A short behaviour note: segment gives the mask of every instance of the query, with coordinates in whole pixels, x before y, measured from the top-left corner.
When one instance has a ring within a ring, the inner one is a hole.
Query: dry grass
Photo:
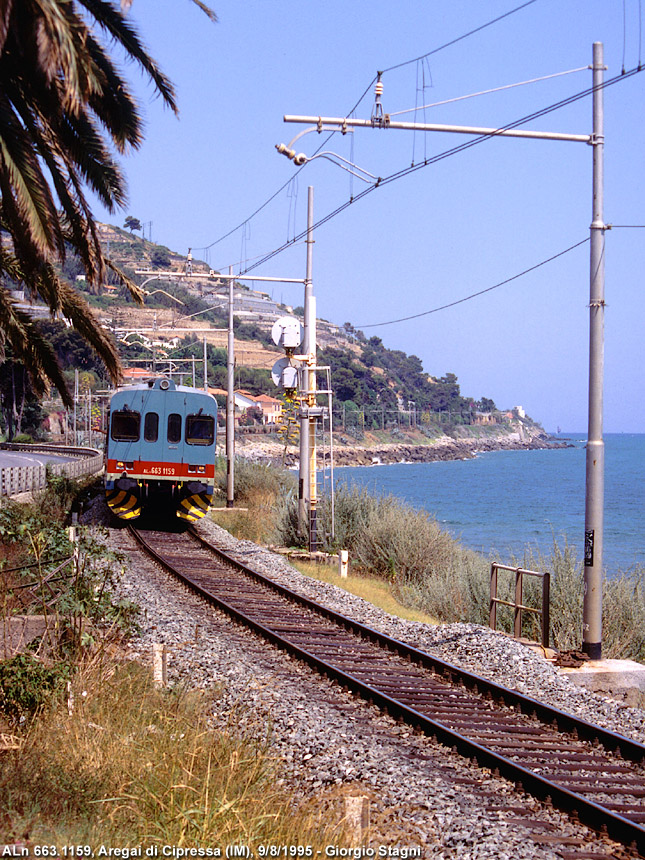
[[[421,611],[406,606],[399,601],[393,591],[392,587],[388,582],[374,577],[351,574],[345,579],[341,579],[335,567],[321,564],[302,562],[292,562],[293,566],[305,575],[317,580],[333,584],[367,601],[391,614],[410,621],[415,621],[430,624],[438,624],[437,619]]]
[[[290,472],[262,464],[254,463],[238,457],[235,462],[235,505],[248,510],[211,511],[209,515],[214,522],[227,530],[238,539],[245,539],[260,543],[268,543],[274,540],[275,523],[280,500],[291,497],[295,490],[295,477]],[[218,484],[218,504],[223,504],[226,497],[226,479],[225,462],[221,461],[217,472]]]
[[[155,690],[148,671],[131,662],[109,673],[97,666],[79,673],[74,683],[75,707],[71,717],[64,703],[37,718],[26,734],[22,749],[4,754],[0,760],[0,842],[9,842],[28,833],[36,843],[136,846],[141,843],[178,846],[225,845],[240,841],[248,844],[261,841],[291,844],[325,844],[325,838],[313,813],[296,812],[293,799],[275,785],[275,765],[266,745],[240,738],[235,732],[215,730],[208,723],[208,698],[197,692]]]

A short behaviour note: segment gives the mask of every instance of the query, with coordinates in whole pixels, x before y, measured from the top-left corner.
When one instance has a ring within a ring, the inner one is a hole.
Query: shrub
[[[486,620],[488,609],[488,589],[487,564],[483,558],[465,548],[440,527],[428,513],[417,510],[390,496],[375,496],[362,489],[340,485],[335,494],[335,538],[331,542],[331,501],[324,496],[319,506],[319,531],[326,551],[341,547],[349,549],[353,563],[367,574],[388,580],[394,584],[397,597],[405,604],[419,609],[443,621],[464,620],[482,622]],[[286,498],[282,503],[276,531],[277,540],[288,545],[297,545],[297,498]]]
[[[239,456],[235,459],[234,480],[235,499],[242,503],[261,496],[271,496],[276,497],[294,488],[296,484],[296,478],[291,472],[266,464],[254,462]],[[218,465],[217,478],[217,489],[226,496],[227,484],[226,461],[222,459]]]
[[[25,652],[0,662],[0,712],[12,723],[16,724],[22,719],[32,718],[38,710],[46,706],[63,687],[69,676],[69,667],[62,662],[49,667],[29,653]]]
[[[240,505],[248,508],[248,513],[243,511],[232,511],[219,516],[215,513],[211,515],[213,519],[233,533],[238,539],[246,539],[258,542],[267,542],[275,539],[275,530],[276,518],[281,518],[284,502],[295,494],[296,478],[291,472],[265,464],[255,463],[244,458],[236,458],[235,463],[235,494],[236,506]],[[226,497],[226,464],[223,460],[217,473],[219,494]]]

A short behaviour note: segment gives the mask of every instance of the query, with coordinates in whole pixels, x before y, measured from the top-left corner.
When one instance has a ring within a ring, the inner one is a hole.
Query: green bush
[[[441,528],[429,514],[417,510],[390,496],[373,496],[363,489],[341,485],[337,488],[335,498],[335,539],[331,541],[331,503],[328,497],[323,498],[319,506],[318,527],[323,549],[331,551],[339,547],[348,548],[353,563],[370,575],[388,580],[394,584],[397,597],[405,604],[419,609],[443,621],[486,621],[488,613],[488,565],[485,559],[464,547]],[[278,521],[276,539],[286,545],[297,545],[297,498],[291,497],[283,500]]]
[[[243,457],[235,459],[234,480],[234,489],[236,501],[245,502],[252,497],[265,494],[280,497],[288,493],[296,487],[296,478],[294,474],[286,470],[278,469],[270,465],[259,463],[255,463]],[[225,497],[227,489],[226,461],[222,458],[219,463],[216,475],[217,479],[217,488]]]
[[[49,667],[29,653],[22,653],[0,662],[0,711],[12,723],[17,724],[23,717],[29,719],[50,702],[55,695],[62,690],[69,677],[69,666],[61,662]]]

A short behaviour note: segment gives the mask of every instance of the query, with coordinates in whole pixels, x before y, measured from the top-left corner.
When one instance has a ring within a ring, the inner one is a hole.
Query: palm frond
[[[168,107],[177,112],[174,89],[113,0],[0,0],[0,189],[0,224],[9,233],[12,251],[0,248],[0,275],[18,282],[44,300],[53,313],[62,313],[99,354],[114,382],[120,380],[121,368],[115,343],[80,295],[56,273],[54,266],[64,261],[68,244],[82,262],[91,284],[100,283],[109,267],[138,302],[142,302],[142,291],[103,254],[86,189],[90,189],[110,211],[126,202],[126,182],[111,153],[140,145],[143,128],[136,103],[106,46],[107,39],[113,40],[142,69]],[[27,367],[36,393],[43,393],[51,381],[67,403],[71,402],[57,359],[34,322],[16,307],[0,279],[0,347],[5,342]],[[192,0],[212,21],[217,18],[202,0]]]
[[[0,0],[0,53],[4,48],[4,46],[8,36],[13,5],[13,0]]]
[[[95,65],[97,75],[100,79],[100,86],[88,100],[88,104],[110,135],[120,152],[124,152],[127,144],[137,149],[141,142],[143,133],[141,120],[133,97],[126,83],[116,70],[111,60],[101,45],[90,35],[87,41],[87,49]]]
[[[23,244],[28,243],[39,256],[48,257],[51,253],[63,250],[56,231],[57,213],[51,192],[43,174],[31,139],[5,98],[0,94],[0,185],[5,218],[11,232],[20,234]]]
[[[200,0],[190,0],[197,6],[201,9],[213,23],[216,23],[218,20],[216,13],[208,6]]]
[[[36,323],[25,313],[16,306],[5,287],[0,286],[0,316],[6,341],[10,347],[14,358],[22,362],[30,377],[35,395],[42,396],[48,392],[52,383],[58,390],[66,407],[71,407],[73,402],[53,347],[43,336]]]
[[[114,264],[109,258],[105,258],[106,267],[116,275],[119,280],[120,285],[127,287],[134,301],[139,305],[143,305],[145,294],[138,285],[127,276],[124,271]]]
[[[81,146],[75,141],[71,152],[64,135],[56,135],[47,122],[37,111],[26,104],[22,92],[8,83],[7,92],[34,142],[34,146],[47,168],[66,220],[72,227],[73,238],[66,237],[71,243],[84,264],[91,282],[101,278],[103,274],[102,256],[99,242],[88,242],[87,220],[92,217],[82,190],[81,183],[76,175],[76,161],[83,158]],[[59,215],[56,224],[57,230],[61,228]],[[63,254],[59,254],[59,259],[64,259]]]
[[[152,80],[159,94],[167,106],[177,113],[174,88],[171,82],[147,53],[136,32],[126,20],[121,11],[104,0],[79,0],[80,4],[85,7],[99,25],[118,43],[125,49],[129,58],[136,61]]]
[[[61,299],[61,312],[72,324],[79,333],[94,349],[102,360],[113,382],[117,385],[122,379],[122,367],[117,347],[112,336],[107,329],[103,328],[90,307],[85,300],[65,282],[59,280],[59,287]]]

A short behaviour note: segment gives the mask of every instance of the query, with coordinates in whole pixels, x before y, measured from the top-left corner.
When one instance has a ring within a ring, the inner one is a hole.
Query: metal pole
[[[310,409],[316,406],[316,375],[313,369],[316,364],[316,305],[313,293],[312,273],[313,267],[313,186],[308,187],[308,210],[306,271],[304,312],[305,316],[306,336],[306,347],[305,352],[309,357],[309,369],[305,374],[307,381],[307,403]],[[309,552],[315,552],[317,547],[317,485],[316,462],[316,417],[309,417],[305,429],[308,435],[308,479],[309,483],[308,494],[309,520]]]
[[[301,414],[300,423],[299,456],[299,480],[298,533],[302,538],[307,532],[309,523],[309,505],[310,481],[309,472],[310,456],[309,447],[310,443],[308,418]],[[311,351],[310,324],[310,303],[312,294],[311,269],[312,258],[310,253],[312,246],[310,242],[313,225],[313,187],[308,188],[308,220],[306,274],[304,292],[304,335],[302,351],[304,355],[309,355]],[[301,410],[309,402],[307,393],[310,387],[308,370],[304,370],[300,375],[301,393]]]
[[[543,576],[542,585],[542,598],[541,627],[542,643],[545,647],[549,648],[550,628],[550,572],[545,572]]]
[[[308,470],[309,480],[309,552],[315,552],[317,548],[317,471],[316,467],[317,459],[316,437],[317,421],[316,417],[310,417],[308,422],[309,442],[309,466]],[[316,361],[316,307],[315,298],[312,294],[309,301],[310,322],[309,326],[310,346],[309,352],[312,357],[312,366],[315,367]],[[316,375],[314,370],[309,370],[308,375],[309,379],[308,388],[309,392],[308,401],[309,407],[316,407]]]
[[[77,411],[78,407],[79,385],[79,373],[78,369],[75,369],[74,403],[73,424],[73,429],[74,439],[73,444],[78,446],[77,425]]]
[[[226,446],[227,468],[227,508],[232,508],[234,504],[234,472],[235,442],[234,435],[235,431],[234,416],[234,371],[235,361],[234,346],[233,313],[234,279],[230,276],[228,286],[229,290],[228,301],[228,341],[227,364],[227,388],[226,411]],[[232,276],[232,265],[229,269],[229,275]]]
[[[205,391],[208,391],[208,383],[207,360],[207,344],[206,335],[204,335],[203,344],[203,386]]]
[[[585,545],[584,553],[583,650],[592,659],[601,660],[602,642],[602,587],[603,565],[604,474],[603,407],[604,343],[604,254],[603,183],[604,127],[602,84],[604,80],[603,43],[597,42],[593,46],[593,189],[592,222],[590,228],[590,284],[589,379],[588,433],[586,451]]]
[[[331,537],[333,542],[335,536],[335,498],[334,475],[334,452],[333,429],[333,406],[332,395],[331,372],[328,368],[327,373],[328,407],[329,415],[330,451],[330,493],[331,515]]]

